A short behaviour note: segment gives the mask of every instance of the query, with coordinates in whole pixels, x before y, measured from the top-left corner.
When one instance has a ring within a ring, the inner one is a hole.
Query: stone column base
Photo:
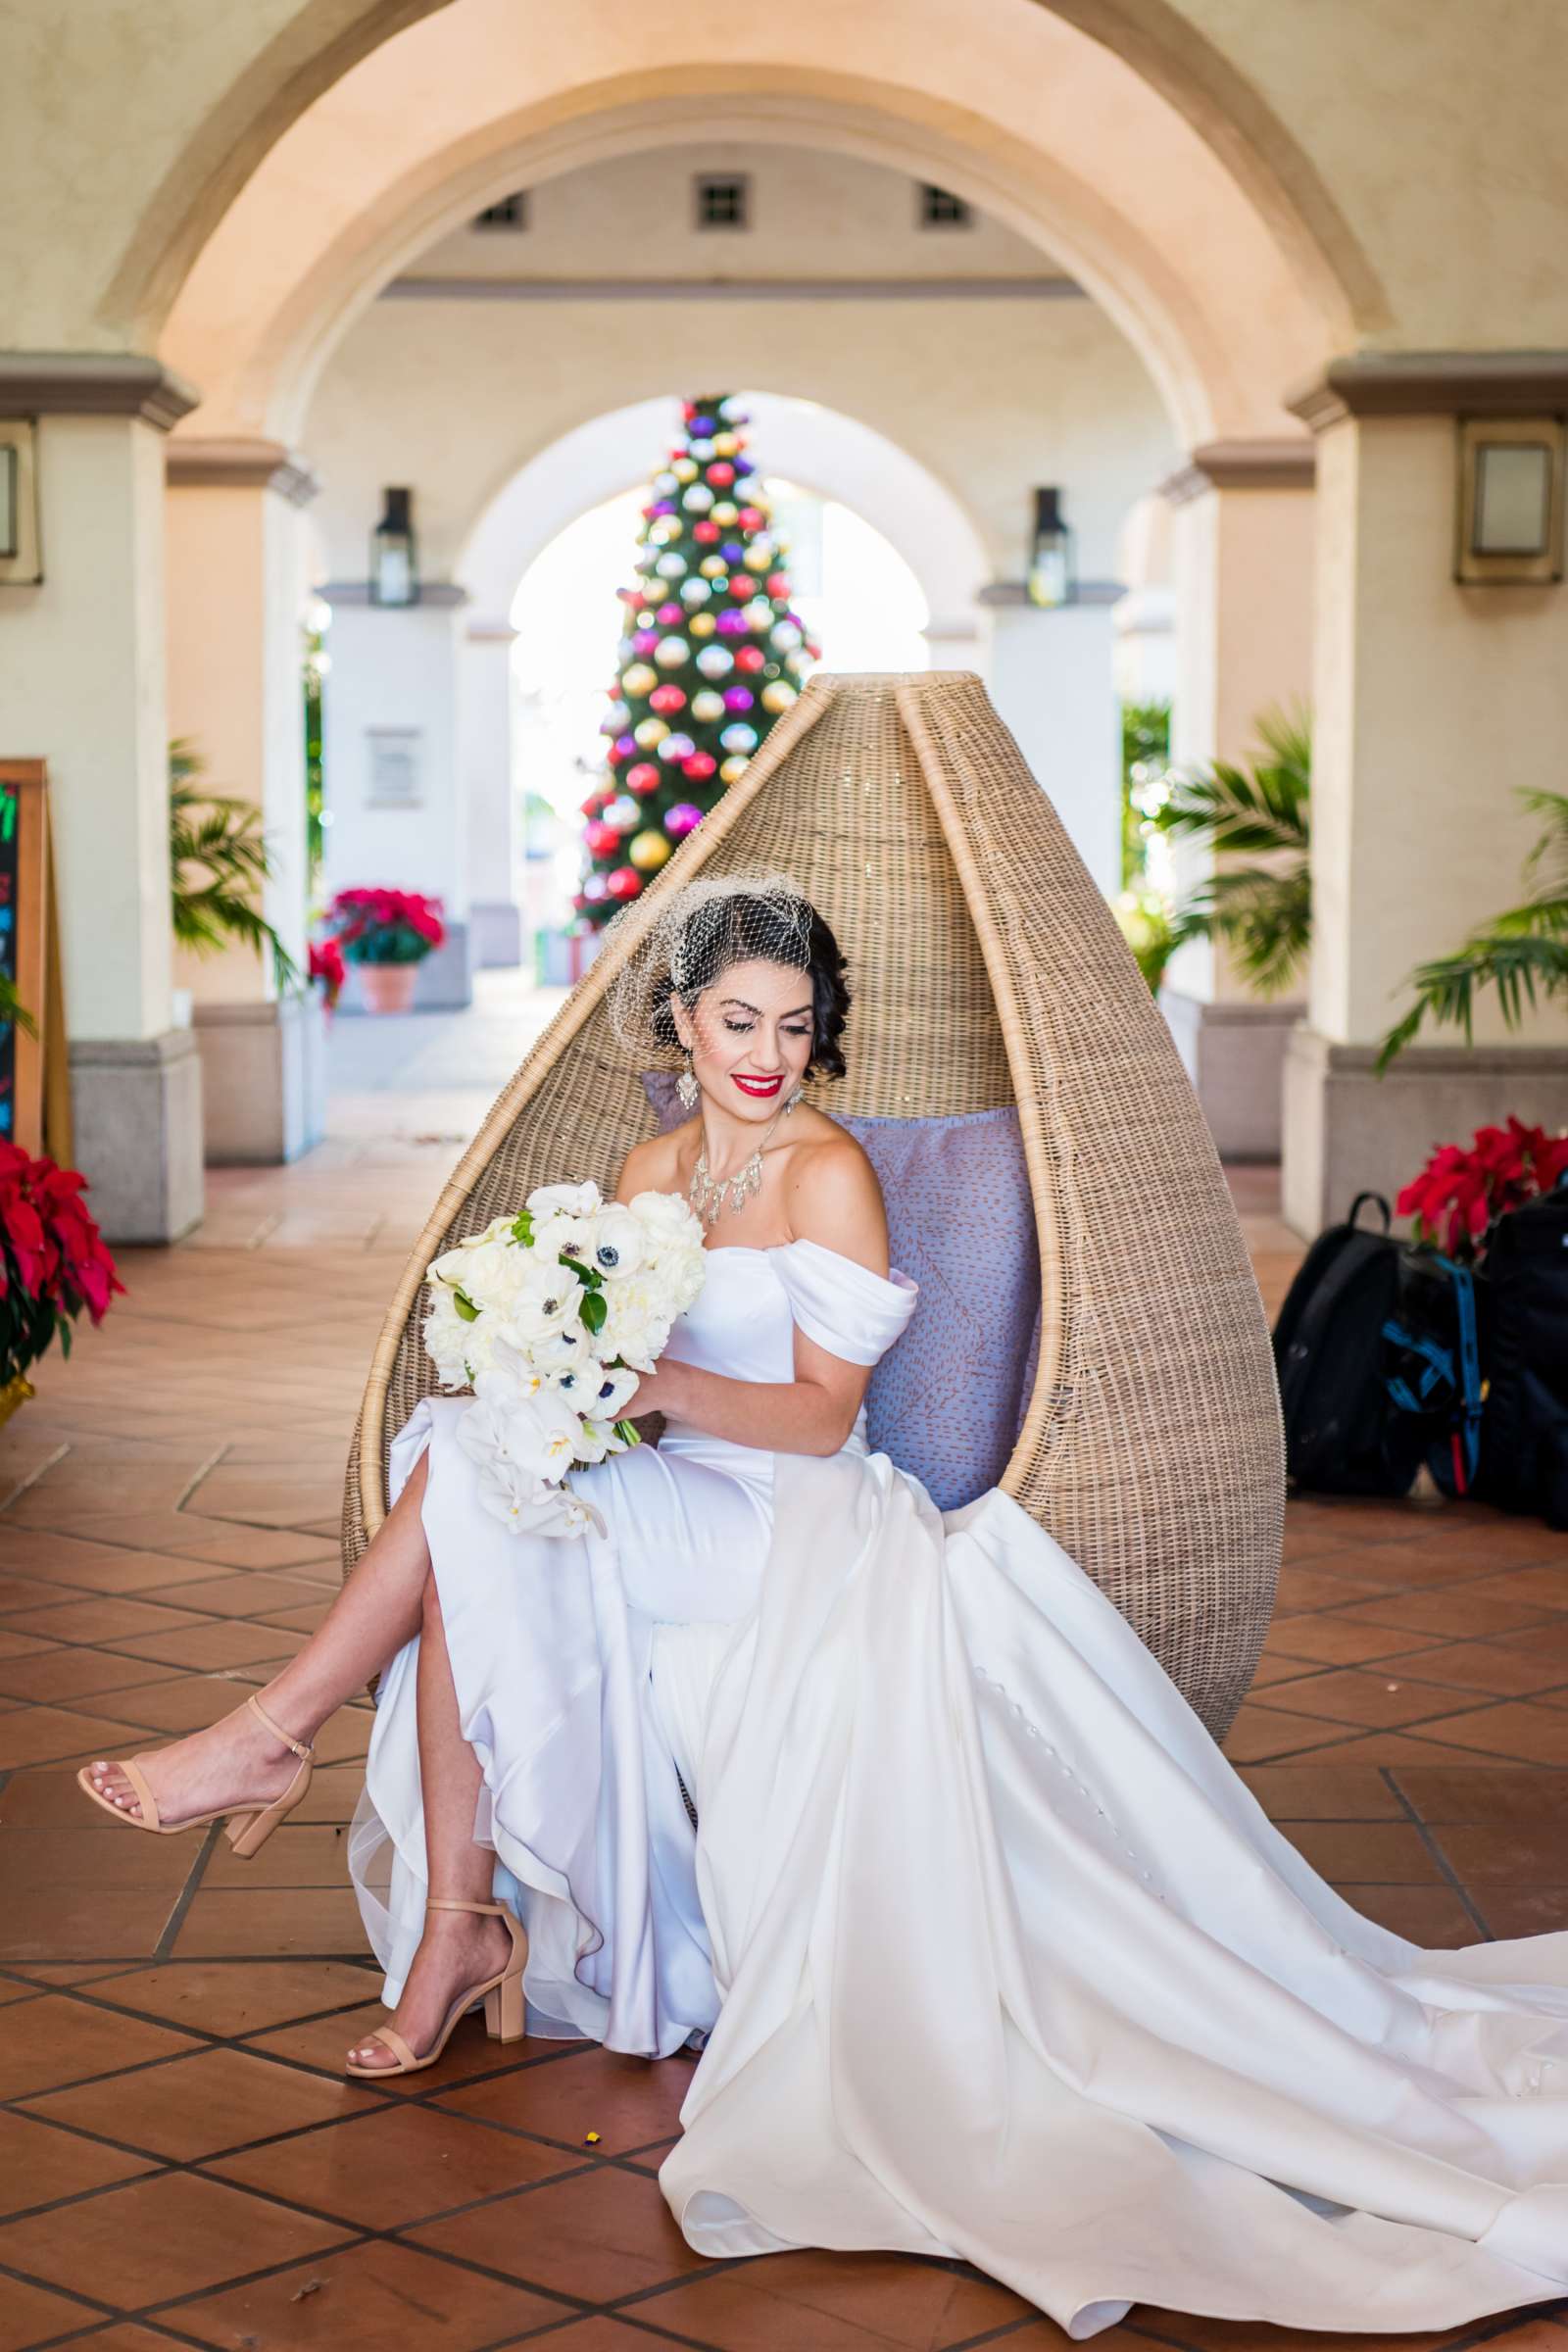
[[[1288,1041],[1303,1009],[1298,1002],[1206,1002],[1166,986],[1158,1000],[1222,1158],[1239,1161],[1279,1159],[1283,1134],[1283,1073]]]
[[[497,902],[474,901],[470,903],[468,925],[473,968],[516,967],[523,961],[521,910],[514,901],[506,900]]]
[[[194,1033],[181,1027],[145,1040],[91,1040],[73,1043],[70,1057],[76,1162],[91,1187],[87,1202],[110,1244],[166,1244],[178,1240],[200,1221],[204,1208],[202,1126],[202,1064]]]
[[[196,1005],[192,1019],[202,1061],[206,1162],[213,1165],[276,1164],[292,1160],[321,1140],[325,1125],[324,1019],[318,995],[315,991],[270,1002],[215,1003]]]
[[[1282,1210],[1289,1224],[1306,1239],[1345,1216],[1356,1192],[1373,1189],[1393,1200],[1443,1142],[1466,1143],[1480,1124],[1504,1124],[1509,1113],[1553,1131],[1568,1125],[1568,1046],[1415,1047],[1403,1052],[1381,1080],[1375,1073],[1376,1049],[1332,1043],[1303,1022],[1291,1033],[1285,1060]]]

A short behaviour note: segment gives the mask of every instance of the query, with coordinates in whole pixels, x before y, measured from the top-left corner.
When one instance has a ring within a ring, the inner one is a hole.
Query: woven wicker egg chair
[[[502,1094],[446,1186],[398,1286],[376,1348],[351,1453],[345,1497],[344,1561],[351,1570],[385,1514],[387,1444],[434,1378],[420,1342],[421,1279],[431,1257],[548,1181],[593,1177],[609,1190],[627,1148],[661,1124],[658,1087],[615,1050],[606,994],[642,915],[699,870],[781,870],[794,876],[831,923],[848,955],[853,991],[847,1077],[814,1097],[865,1139],[954,1138],[1001,1117],[1014,1132],[1030,1330],[988,1331],[989,1284],[948,1282],[970,1297],[970,1361],[1011,1355],[1016,1411],[994,1468],[976,1462],[972,1490],[998,1483],[1061,1544],[1123,1611],[1217,1738],[1244,1697],[1268,1624],[1280,1557],[1285,1471],[1276,1385],[1262,1305],[1211,1139],[1164,1024],[1108,910],[976,676],[815,676],[730,792],[644,895],[626,946],[608,945]],[[987,1185],[931,1223],[984,1235],[1001,1187]],[[886,1365],[911,1345],[945,1278],[915,1262],[923,1308]],[[900,1263],[899,1200],[882,1168]],[[885,1449],[919,1476],[923,1466],[889,1437]]]

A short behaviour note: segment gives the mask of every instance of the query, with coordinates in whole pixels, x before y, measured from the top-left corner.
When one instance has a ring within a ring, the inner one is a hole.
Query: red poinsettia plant
[[[1417,1239],[1469,1261],[1482,1257],[1495,1219],[1554,1188],[1560,1171],[1568,1167],[1568,1135],[1550,1136],[1540,1126],[1528,1127],[1511,1115],[1505,1127],[1483,1126],[1467,1149],[1451,1144],[1439,1148],[1418,1176],[1397,1194],[1396,1211],[1414,1217]]]
[[[61,1168],[49,1157],[34,1157],[15,1145],[0,1143],[0,1389],[20,1380],[58,1336],[63,1353],[70,1354],[74,1319],[84,1309],[97,1326],[117,1294],[124,1293],[113,1258],[83,1201],[86,1181],[76,1170]]]
[[[441,900],[416,893],[382,887],[354,887],[338,892],[326,909],[326,924],[348,960],[355,963],[397,964],[416,962],[442,945],[446,936]]]
[[[336,936],[329,936],[323,940],[311,942],[309,952],[309,980],[321,988],[325,1009],[329,1012],[334,1010],[347,979],[347,969],[342,949]]]

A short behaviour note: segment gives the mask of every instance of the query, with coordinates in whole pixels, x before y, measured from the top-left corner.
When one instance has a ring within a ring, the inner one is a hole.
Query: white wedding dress
[[[1000,1491],[946,1516],[858,1433],[830,1460],[746,1449],[681,1428],[582,1477],[610,1534],[565,1542],[514,1537],[484,1513],[453,1433],[464,1399],[421,1402],[393,1446],[394,1488],[431,1446],[424,1511],[464,1726],[485,1769],[478,1835],[496,1847],[496,1886],[527,1922],[530,2028],[655,2056],[707,2036],[661,2184],[690,2242],[725,2258],[803,2245],[966,2257],[1086,2338],[1143,2300],[1198,2314],[1357,2331],[1436,2328],[1568,2292],[1568,1934],[1429,1953],[1356,1915],[1276,1832],[1125,1620],[1051,1539]],[[737,1378],[790,1380],[794,1326],[850,1362],[875,1362],[913,1311],[913,1291],[805,1240],[769,1251],[721,1248],[670,1351]],[[386,1672],[350,1859],[392,2001],[419,1935],[424,1885],[412,1642]]]

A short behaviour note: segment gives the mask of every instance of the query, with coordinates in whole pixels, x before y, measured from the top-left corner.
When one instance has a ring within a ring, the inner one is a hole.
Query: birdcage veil
[[[810,968],[813,908],[798,882],[777,870],[700,875],[669,896],[617,973],[608,1002],[611,1019],[620,1047],[640,1069],[680,1069],[684,1059],[669,1003],[677,994],[687,1008],[725,971],[739,963],[761,958],[805,971]],[[606,948],[612,946],[618,930],[640,928],[648,910],[627,907],[606,930]]]

